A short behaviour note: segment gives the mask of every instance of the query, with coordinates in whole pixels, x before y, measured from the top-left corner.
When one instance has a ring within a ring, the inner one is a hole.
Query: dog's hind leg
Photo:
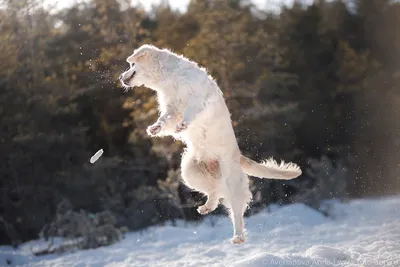
[[[219,203],[220,193],[219,191],[221,179],[220,178],[219,173],[213,173],[207,168],[207,164],[204,162],[198,162],[195,158],[191,156],[189,152],[185,152],[182,157],[181,170],[181,174],[184,182],[188,187],[207,195],[208,199],[207,199],[206,203],[198,208],[198,212],[201,214],[206,214],[211,212],[216,209]]]
[[[248,177],[240,170],[232,170],[229,177],[226,177],[225,183],[224,204],[229,210],[231,219],[233,224],[234,232],[233,237],[230,241],[234,244],[242,244],[245,240],[245,232],[243,215],[250,201],[252,196],[248,184]]]
[[[207,200],[205,204],[201,206],[199,206],[197,210],[200,214],[204,215],[209,213],[216,209],[219,203],[219,199],[216,194],[217,193],[209,193],[207,196]]]

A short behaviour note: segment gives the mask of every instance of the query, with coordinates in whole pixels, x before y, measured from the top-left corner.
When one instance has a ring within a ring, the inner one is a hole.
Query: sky
[[[294,0],[252,0],[253,3],[262,9],[266,8],[271,9],[278,9],[280,5],[285,4],[291,4]],[[58,9],[64,8],[69,6],[76,2],[81,2],[85,0],[44,0],[45,5],[56,5]],[[186,7],[190,0],[169,0],[170,5],[174,9],[179,9],[180,11],[184,11]],[[148,11],[152,5],[160,2],[160,0],[131,0],[133,4],[141,3]],[[311,2],[306,0],[302,0],[305,2]]]

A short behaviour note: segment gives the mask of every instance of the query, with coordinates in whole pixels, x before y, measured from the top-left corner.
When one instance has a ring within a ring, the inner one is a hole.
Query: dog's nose
[[[118,80],[122,80],[123,76],[123,74],[121,74],[118,78]]]

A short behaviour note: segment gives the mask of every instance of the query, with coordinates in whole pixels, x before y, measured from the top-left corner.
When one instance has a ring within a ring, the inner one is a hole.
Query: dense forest
[[[298,163],[303,170],[302,177],[289,181],[250,179],[254,199],[247,216],[265,208],[271,203],[302,202],[330,216],[321,200],[336,198],[344,201],[349,198],[390,194],[400,191],[399,169],[400,127],[399,111],[400,101],[400,22],[400,4],[391,0],[316,1],[311,5],[292,4],[275,13],[257,9],[250,1],[230,0],[191,0],[185,13],[172,10],[166,0],[149,11],[122,0],[93,0],[61,10],[43,8],[41,0],[0,1],[0,243],[17,245],[26,240],[57,235],[76,236],[105,231],[112,241],[117,239],[119,231],[138,230],[147,226],[177,219],[200,220],[195,207],[205,200],[201,195],[186,188],[180,181],[179,166],[183,145],[171,138],[151,139],[144,130],[158,118],[154,92],[145,88],[137,88],[125,93],[116,79],[128,66],[125,60],[138,46],[147,43],[169,48],[190,58],[208,69],[220,86],[232,115],[233,124],[242,153],[257,160],[272,157]],[[104,154],[95,164],[89,162],[90,157],[102,147]],[[86,248],[103,244],[95,238],[87,237]],[[222,208],[214,213],[225,213]]]

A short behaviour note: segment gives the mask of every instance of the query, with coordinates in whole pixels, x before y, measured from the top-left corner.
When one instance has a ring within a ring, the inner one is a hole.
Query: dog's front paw
[[[187,122],[185,121],[180,122],[179,124],[177,124],[176,128],[175,133],[179,133],[184,130],[187,129]]]
[[[157,123],[154,124],[148,127],[146,131],[148,135],[152,136],[156,136],[161,130],[162,129],[161,124]]]

